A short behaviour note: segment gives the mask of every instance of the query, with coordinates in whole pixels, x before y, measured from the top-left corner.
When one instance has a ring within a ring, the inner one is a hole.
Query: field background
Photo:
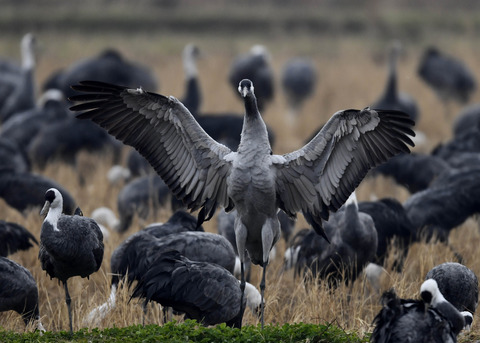
[[[147,0],[135,1],[0,1],[0,56],[19,59],[19,42],[23,33],[32,32],[38,37],[41,47],[36,75],[39,88],[49,74],[82,58],[93,56],[108,47],[118,48],[127,58],[150,66],[160,82],[159,93],[181,97],[184,91],[181,52],[186,43],[194,42],[205,55],[198,65],[205,112],[243,111],[242,103],[227,82],[229,66],[236,55],[245,52],[254,44],[263,43],[271,53],[277,84],[276,98],[262,114],[277,136],[274,153],[282,154],[299,148],[307,138],[337,110],[348,108],[363,108],[378,98],[383,91],[386,79],[386,50],[392,39],[399,39],[404,44],[405,54],[399,63],[399,89],[414,96],[420,106],[420,118],[416,128],[426,134],[427,141],[414,150],[427,153],[439,143],[451,138],[451,124],[461,107],[453,103],[446,118],[444,106],[435,95],[415,74],[422,53],[427,46],[433,45],[462,59],[480,80],[480,48],[478,36],[480,29],[480,4],[474,1],[307,1],[159,1]],[[379,297],[360,279],[349,289],[342,287],[331,293],[322,283],[306,286],[294,279],[292,272],[280,274],[284,245],[282,240],[278,245],[278,255],[268,269],[266,298],[266,323],[281,324],[287,322],[332,323],[349,331],[372,332],[371,321],[379,309]],[[120,189],[107,186],[106,173],[111,165],[111,159],[84,153],[76,170],[60,163],[53,163],[41,172],[59,182],[69,190],[87,217],[96,207],[107,206],[116,211],[116,197]],[[106,244],[104,261],[100,270],[88,280],[77,277],[69,280],[75,330],[87,326],[83,321],[86,314],[107,299],[109,292],[110,255],[118,244],[145,224],[137,220],[125,235],[112,234]],[[318,83],[314,96],[306,103],[294,126],[286,120],[287,107],[279,83],[281,68],[288,59],[295,56],[312,57],[318,72]],[[415,244],[410,251],[403,274],[394,273],[386,264],[387,273],[382,282],[382,289],[394,287],[402,297],[416,297],[425,274],[433,266],[453,259],[452,250],[437,244]],[[47,330],[67,330],[68,321],[63,288],[43,273],[37,258],[38,246],[10,257],[31,270],[39,286],[41,319]],[[470,220],[450,234],[452,247],[464,256],[466,265],[480,275],[478,247],[480,238],[477,222]],[[121,291],[117,299],[117,308],[98,327],[125,326],[142,322],[142,312],[135,300],[128,304],[129,292]],[[387,178],[364,180],[358,190],[359,200],[392,196],[404,201],[410,194]],[[42,220],[35,210],[24,218],[0,199],[0,219],[17,222],[25,226],[39,239]],[[17,331],[24,331],[23,323],[17,313],[0,313],[0,326]],[[145,323],[160,323],[159,308],[151,305]],[[167,219],[171,213],[168,208],[158,212],[148,222]],[[473,331],[463,341],[478,337],[480,329],[475,316]],[[78,183],[78,171],[87,173],[87,185],[82,187]],[[256,320],[247,309],[244,324],[257,324]],[[261,271],[259,267],[253,271],[254,284],[258,285]],[[204,225],[208,231],[216,232],[215,219]],[[479,102],[480,94],[477,90],[471,102]],[[297,228],[304,227],[303,217],[298,219]]]

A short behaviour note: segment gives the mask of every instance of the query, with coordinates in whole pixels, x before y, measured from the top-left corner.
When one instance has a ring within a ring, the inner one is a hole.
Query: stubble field
[[[284,32],[255,35],[208,34],[191,32],[164,32],[160,30],[118,33],[113,31],[95,35],[91,32],[44,30],[36,33],[42,47],[36,75],[39,86],[52,71],[82,58],[94,55],[108,47],[116,47],[128,58],[150,66],[160,82],[159,93],[182,97],[184,90],[181,52],[186,43],[194,42],[204,52],[198,66],[203,96],[202,109],[206,112],[243,112],[243,105],[227,82],[229,66],[236,54],[247,51],[253,43],[265,44],[272,55],[272,64],[276,74],[276,98],[262,114],[277,136],[274,153],[282,154],[299,148],[309,136],[335,112],[341,109],[366,107],[380,96],[386,82],[386,65],[385,54],[389,40],[367,32],[359,36],[334,36],[296,33],[288,35]],[[285,241],[279,241],[277,258],[269,266],[267,280],[265,322],[275,324],[303,322],[312,323],[332,323],[346,330],[363,334],[372,331],[372,320],[380,308],[379,297],[361,277],[350,288],[345,285],[331,292],[322,281],[306,285],[293,277],[292,271],[281,273]],[[437,144],[450,138],[451,123],[461,107],[455,104],[450,107],[450,116],[446,117],[443,105],[432,92],[416,75],[416,68],[424,48],[432,41],[446,51],[463,59],[479,76],[480,67],[478,42],[473,35],[464,36],[446,35],[441,39],[432,32],[420,41],[404,42],[406,55],[399,62],[399,88],[415,97],[420,107],[420,120],[415,127],[426,135],[427,141],[413,150],[427,153]],[[96,156],[85,153],[80,156],[76,169],[56,161],[43,170],[34,170],[53,179],[67,188],[88,217],[96,207],[107,206],[116,211],[116,199],[121,187],[108,186],[105,175],[112,164],[110,156]],[[72,301],[74,331],[89,325],[82,320],[94,308],[107,300],[110,290],[110,257],[115,247],[131,234],[150,222],[167,220],[172,213],[168,207],[155,213],[145,222],[136,219],[127,233],[120,235],[113,231],[105,244],[105,253],[102,268],[88,280],[78,277],[68,280]],[[390,261],[385,266],[386,272],[382,280],[382,291],[393,286],[401,297],[417,297],[419,288],[428,270],[437,264],[454,260],[453,251],[440,244],[415,243],[411,248],[402,273],[393,272]],[[314,96],[308,100],[294,124],[288,123],[286,103],[279,82],[282,65],[289,59],[298,55],[310,57],[314,61],[318,74],[318,83]],[[42,323],[48,331],[67,330],[68,320],[63,288],[42,271],[37,256],[39,250],[37,246],[27,251],[9,256],[30,270],[38,283]],[[480,233],[476,221],[471,219],[450,234],[451,246],[465,258],[464,263],[479,276],[479,255]],[[129,302],[130,294],[125,288],[117,294],[117,307],[97,326],[101,328],[126,326],[142,323],[142,309],[135,299]],[[390,196],[405,202],[410,193],[388,178],[365,179],[358,188],[359,201]],[[0,219],[16,222],[26,227],[39,239],[42,219],[35,209],[25,217],[0,200]],[[14,58],[18,56],[18,43],[22,32],[11,33],[0,39],[0,54]],[[8,330],[23,332],[24,324],[16,312],[0,313],[0,326]],[[157,306],[150,306],[144,323],[161,324],[161,312]],[[473,330],[463,340],[468,341],[479,336],[480,326],[474,317]],[[257,320],[247,309],[243,324],[258,324]],[[253,268],[253,284],[259,285],[261,268]],[[207,231],[216,232],[216,218],[204,224]],[[77,179],[79,171],[86,176],[87,183],[82,187]],[[306,227],[300,214],[295,229]],[[479,101],[478,91],[472,102]]]

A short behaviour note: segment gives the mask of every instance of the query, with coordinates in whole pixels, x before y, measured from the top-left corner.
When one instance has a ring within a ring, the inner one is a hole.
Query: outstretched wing
[[[302,211],[308,221],[318,233],[327,238],[322,228],[321,219],[328,220],[329,211],[337,211],[365,176],[369,169],[385,161],[389,158],[401,152],[409,152],[408,145],[415,146],[409,137],[416,135],[412,130],[414,123],[406,113],[395,111],[377,111],[367,108],[363,110],[346,110],[335,113],[318,134],[307,144],[298,150],[274,159],[277,175],[276,182],[278,206],[292,217],[298,211]]]
[[[71,101],[85,102],[71,107],[71,111],[86,111],[76,116],[81,119],[90,119],[106,130],[116,138],[138,150],[149,162],[175,195],[191,210],[201,209],[199,216],[199,223],[210,218],[218,206],[229,208],[234,207],[227,195],[226,178],[230,170],[230,163],[222,158],[232,151],[225,146],[218,143],[206,134],[183,104],[173,97],[167,97],[137,89],[132,89],[95,81],[84,81],[77,85],[71,87],[75,90],[88,93],[71,97]]]

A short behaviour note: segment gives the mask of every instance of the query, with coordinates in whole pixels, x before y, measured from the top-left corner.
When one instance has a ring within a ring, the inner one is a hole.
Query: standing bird
[[[257,89],[256,93],[258,108],[262,112],[265,108],[266,104],[272,100],[274,96],[274,78],[273,71],[270,65],[270,55],[266,47],[262,45],[253,45],[249,53],[238,56],[232,63],[229,74],[229,80],[233,89],[237,89],[240,82],[244,79],[249,79],[256,85]]]
[[[206,113],[201,111],[202,99],[202,93],[200,87],[200,82],[198,78],[197,61],[200,56],[200,49],[195,45],[189,44],[184,48],[182,56],[185,75],[185,93],[181,101],[199,124],[206,132],[210,136],[215,140],[227,146],[233,150],[239,145],[243,124],[243,115],[236,113]],[[271,128],[267,126],[270,143],[274,147],[275,137]],[[239,84],[236,82],[235,87]]]
[[[417,122],[418,120],[418,106],[414,99],[408,94],[398,91],[397,80],[397,61],[402,49],[400,42],[394,41],[390,48],[389,54],[388,75],[386,87],[383,94],[371,107],[375,109],[396,110],[404,112],[410,115],[411,119]]]
[[[9,62],[0,64],[0,122],[4,122],[16,113],[30,109],[35,106],[35,88],[34,71],[36,63],[35,59],[36,39],[31,33],[27,33],[22,39],[21,44],[21,52],[22,62],[21,67],[11,66]]]
[[[293,218],[300,210],[317,232],[327,238],[322,227],[322,220],[328,219],[329,211],[336,211],[347,199],[371,167],[378,165],[397,153],[409,151],[407,144],[414,146],[409,136],[413,136],[413,123],[406,114],[394,111],[348,110],[337,112],[308,144],[296,151],[283,155],[273,155],[268,139],[267,129],[258,109],[253,85],[250,80],[241,80],[238,89],[244,99],[245,110],[244,125],[239,146],[236,152],[217,142],[205,133],[188,110],[177,99],[135,89],[91,81],[86,81],[72,88],[89,94],[74,96],[71,100],[85,102],[72,107],[72,111],[86,111],[77,116],[81,119],[91,119],[123,142],[135,147],[151,164],[176,196],[192,211],[200,209],[198,220],[199,224],[211,218],[220,205],[228,211],[236,208],[235,231],[238,251],[242,266],[241,288],[245,288],[244,265],[246,249],[253,263],[264,267],[260,287],[263,301],[266,269],[270,251],[280,236],[280,226],[277,216],[279,208]],[[263,327],[263,305],[261,320]]]
[[[47,214],[41,228],[39,258],[43,270],[52,278],[56,278],[63,283],[66,298],[66,302],[68,309],[70,332],[73,332],[72,326],[71,299],[68,291],[67,282],[69,278],[76,276],[87,277],[91,274],[99,270],[102,262],[104,251],[103,236],[101,231],[95,221],[89,218],[78,215],[71,216],[62,214],[62,195],[56,188],[50,188],[45,194],[45,204],[41,211],[41,215]]]
[[[312,95],[316,85],[317,77],[316,70],[311,60],[305,58],[297,57],[288,61],[285,65],[282,72],[282,78],[281,80],[283,89],[287,98],[289,109],[288,118],[294,122],[297,113],[307,98]]]
[[[45,331],[40,321],[38,298],[38,287],[30,271],[13,261],[4,257],[0,257],[0,312],[13,310],[21,315],[25,325],[36,322],[38,330]]]
[[[434,47],[429,47],[424,53],[417,70],[418,74],[422,80],[430,86],[436,93],[441,101],[446,105],[451,100],[464,104],[468,102],[471,95],[477,88],[475,77],[472,71],[461,61],[451,56],[446,55]],[[449,109],[446,107],[447,115]]]

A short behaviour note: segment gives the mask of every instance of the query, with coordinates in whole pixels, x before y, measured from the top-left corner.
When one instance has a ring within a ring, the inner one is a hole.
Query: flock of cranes
[[[416,166],[409,174],[406,162],[391,166],[396,160],[416,158],[410,152],[415,134],[413,128],[420,115],[413,98],[397,90],[397,60],[401,47],[395,42],[390,51],[387,83],[384,94],[370,107],[359,110],[349,109],[336,112],[302,148],[282,155],[272,154],[272,146],[278,138],[262,119],[262,112],[273,98],[274,88],[269,52],[261,45],[233,61],[229,79],[243,101],[243,115],[232,113],[205,114],[201,109],[202,98],[196,63],[200,51],[193,45],[186,45],[183,54],[186,89],[183,100],[154,93],[157,83],[146,68],[126,60],[117,52],[110,50],[58,72],[46,82],[45,87],[58,89],[45,94],[42,106],[14,107],[14,96],[33,97],[29,89],[15,92],[21,81],[33,84],[33,37],[27,34],[22,42],[24,61],[20,69],[14,71],[1,64],[0,71],[12,75],[0,81],[0,117],[2,122],[0,129],[0,156],[6,156],[0,169],[0,196],[11,206],[22,212],[45,204],[42,212],[45,216],[39,241],[22,227],[11,230],[4,256],[38,243],[40,264],[50,277],[62,282],[69,316],[69,330],[73,331],[70,296],[66,281],[75,276],[87,277],[99,270],[104,258],[104,240],[108,238],[99,221],[84,216],[70,194],[53,180],[31,173],[31,164],[43,168],[54,157],[75,165],[78,151],[108,149],[118,160],[122,146],[119,141],[136,149],[140,153],[131,157],[149,162],[119,195],[118,209],[121,216],[114,225],[118,233],[129,230],[134,214],[146,218],[153,198],[158,206],[171,199],[171,208],[178,211],[164,224],[148,226],[127,238],[111,255],[111,293],[106,302],[90,312],[89,322],[98,322],[115,307],[115,297],[121,280],[128,280],[127,288],[136,283],[131,296],[144,298],[144,310],[151,300],[210,326],[222,322],[240,328],[246,306],[258,314],[263,329],[267,287],[267,268],[275,245],[283,235],[289,245],[286,256],[288,267],[294,267],[297,275],[312,275],[326,280],[333,289],[342,281],[352,284],[370,262],[382,265],[391,239],[395,237],[406,257],[408,246],[422,236],[436,237],[448,244],[449,231],[480,210],[475,198],[479,167],[467,168],[467,161],[477,161],[472,134],[459,128],[458,138],[424,157],[438,156],[443,169],[419,182],[411,176],[424,168]],[[474,273],[459,264],[440,271],[432,269],[421,289],[422,299],[408,303],[391,292],[384,295],[384,309],[378,314],[372,340],[402,342],[401,334],[416,323],[418,338],[440,334],[455,340],[459,332],[471,323],[478,301],[478,282]],[[452,100],[466,102],[476,86],[474,78],[462,63],[430,48],[420,62],[419,74],[445,102]],[[0,310],[14,310],[21,313],[26,323],[36,320],[38,329],[44,330],[38,312],[38,291],[30,272],[4,257],[0,262],[0,270],[17,275],[25,290],[18,293],[20,304],[10,304],[2,292],[12,298],[11,287],[0,286]],[[392,199],[357,203],[355,189],[371,169],[373,173],[382,173],[396,177],[400,171],[408,173],[402,181],[414,195],[403,205]],[[282,84],[288,100],[292,120],[316,85],[316,72],[310,59],[297,58],[287,63],[282,76]],[[203,232],[202,224],[212,218],[221,207],[232,215],[234,238]],[[249,262],[262,267],[260,290],[249,284]],[[299,231],[289,240],[297,212],[302,213],[311,228]],[[430,329],[436,320],[448,323],[443,334]],[[434,207],[443,196],[452,202],[448,209]],[[459,270],[469,277],[443,276]],[[183,210],[198,211],[198,218],[192,217]],[[419,314],[429,312],[428,320],[418,320]],[[469,155],[463,160],[458,160],[458,150]],[[121,175],[130,179],[135,171],[129,170]],[[74,104],[69,110],[65,95]],[[479,121],[474,114],[468,114],[471,121]],[[403,262],[400,258],[396,267],[401,270]],[[6,228],[16,224],[3,222]]]

